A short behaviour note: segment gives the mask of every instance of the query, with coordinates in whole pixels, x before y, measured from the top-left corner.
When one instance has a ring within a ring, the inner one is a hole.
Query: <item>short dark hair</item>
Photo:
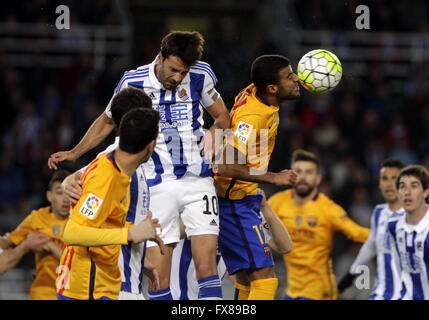
[[[185,31],[173,31],[164,37],[161,42],[161,53],[163,58],[167,58],[171,55],[179,57],[185,65],[190,66],[194,64],[198,60],[200,60],[204,49],[204,44],[205,42],[203,36],[199,32],[195,31],[191,32]]]
[[[391,158],[387,158],[389,159],[385,159],[381,164],[381,168],[387,167],[391,168],[395,168],[402,169],[406,166],[405,163],[400,160],[395,159]]]
[[[148,95],[143,91],[134,87],[127,87],[118,92],[113,98],[111,105],[111,110],[112,118],[116,126],[119,127],[122,117],[129,111],[136,108],[152,108],[152,101]]]
[[[320,172],[321,166],[320,160],[316,154],[312,152],[306,151],[302,149],[296,149],[292,154],[292,163],[294,163],[298,161],[307,161],[312,162],[315,164],[316,164],[318,172]]]
[[[400,179],[405,176],[411,176],[416,177],[421,183],[424,191],[425,190],[429,188],[429,172],[424,166],[420,165],[409,165],[401,170],[398,175],[396,179],[396,186],[398,190],[399,188]]]
[[[158,134],[160,117],[159,112],[152,109],[137,108],[130,111],[125,114],[122,119],[119,128],[119,148],[128,153],[135,154],[142,151],[151,141],[156,139]]]
[[[290,65],[289,59],[283,56],[279,55],[262,55],[254,60],[251,67],[251,80],[255,85],[257,89],[263,92],[266,92],[266,86],[273,84],[278,84],[279,80],[279,71]]]
[[[65,170],[57,170],[59,171],[55,171],[48,183],[48,190],[51,191],[55,182],[59,182],[62,183],[66,177],[70,175],[71,174],[69,171]]]

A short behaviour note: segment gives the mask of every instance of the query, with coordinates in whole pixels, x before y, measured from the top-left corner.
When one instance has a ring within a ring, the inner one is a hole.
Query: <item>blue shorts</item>
[[[258,194],[248,196],[240,200],[230,200],[219,197],[219,220],[220,224],[219,241],[219,247],[227,268],[229,274],[234,274],[239,271],[245,269],[254,269],[274,266],[274,261],[268,244],[265,239],[260,212],[260,208],[262,195]]]

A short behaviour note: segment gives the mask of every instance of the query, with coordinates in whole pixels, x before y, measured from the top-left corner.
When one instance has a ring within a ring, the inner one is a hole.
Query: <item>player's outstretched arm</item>
[[[358,274],[358,267],[362,265],[368,265],[369,262],[376,257],[377,253],[376,248],[376,239],[375,230],[373,222],[373,217],[371,220],[371,230],[370,234],[368,238],[361,248],[356,258],[350,268],[347,274],[339,281],[338,286],[338,290],[340,294],[345,290],[352,285],[355,278]]]
[[[44,251],[52,254],[56,259],[60,260],[62,254],[63,248],[60,247],[54,243],[55,242],[51,240],[46,243],[42,247]]]
[[[26,254],[31,250],[36,251],[40,251],[44,244],[49,241],[50,238],[48,236],[38,233],[32,233],[16,247],[12,249],[8,249],[4,251],[0,254],[0,275],[4,274],[14,267],[22,258]]]
[[[245,158],[245,155],[235,148],[228,144],[224,149],[224,152],[221,163],[218,163],[217,168],[220,175],[246,181],[260,183],[270,183],[279,186],[286,186],[295,184],[297,177],[296,173],[291,170],[284,170],[278,173],[270,172],[260,172],[253,168],[249,168],[246,164],[241,164]],[[226,163],[231,157],[232,153],[234,156],[234,163]]]
[[[371,233],[368,239],[361,248],[358,255],[354,261],[347,274],[342,278],[338,284],[338,290],[340,294],[345,290],[352,285],[355,278],[358,274],[358,267],[362,265],[366,265],[376,256],[375,239]]]
[[[136,225],[128,229],[128,241],[135,243],[140,243],[147,240],[155,241],[160,248],[162,254],[164,254],[164,245],[163,241],[159,238],[160,232],[160,225],[157,219],[152,219],[152,214],[150,210],[146,218]]]
[[[278,217],[273,211],[271,207],[268,203],[264,192],[262,189],[258,189],[258,192],[262,194],[263,198],[261,204],[261,210],[264,217],[270,228],[272,238],[269,243],[271,248],[275,251],[282,254],[286,254],[292,250],[292,240],[287,229]]]
[[[4,236],[0,237],[0,249],[10,249],[8,248],[13,247],[13,243],[7,238],[7,236],[10,233],[5,234]]]
[[[156,241],[160,247],[162,255],[164,251],[164,245],[162,241],[159,237],[156,229],[160,227],[157,219],[152,219],[152,215],[149,211],[147,218],[131,228],[114,228],[108,229],[85,226],[71,219],[69,219],[64,230],[63,238],[64,242],[68,245],[82,246],[86,247],[129,244],[127,242],[138,243],[148,240]]]
[[[58,169],[57,165],[61,162],[66,161],[73,161],[75,160],[88,151],[92,149],[101,143],[111,132],[115,126],[113,121],[103,112],[93,123],[89,128],[84,136],[76,146],[72,149],[67,151],[63,151],[57,152],[51,155],[48,160],[48,165],[50,169]]]

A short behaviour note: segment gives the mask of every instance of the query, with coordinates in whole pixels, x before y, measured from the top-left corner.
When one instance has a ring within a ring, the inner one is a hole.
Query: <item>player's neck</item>
[[[423,205],[413,211],[406,212],[406,223],[412,225],[417,225],[423,218],[428,210],[428,205],[425,203],[423,203]]]
[[[119,148],[115,150],[115,160],[118,166],[122,172],[131,177],[141,163],[140,158],[141,158],[141,154],[131,154],[124,151],[123,151]]]
[[[262,95],[266,102],[268,102],[270,105],[275,106],[279,106],[280,104],[280,100],[279,102],[277,98],[275,97],[277,96],[271,95],[265,94],[267,95]]]
[[[387,202],[388,208],[393,212],[395,212],[399,210],[402,206],[398,198],[396,201],[392,202]]]

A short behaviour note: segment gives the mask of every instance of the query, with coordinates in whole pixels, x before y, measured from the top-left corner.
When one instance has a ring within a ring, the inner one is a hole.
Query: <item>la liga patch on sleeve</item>
[[[89,219],[93,220],[95,217],[97,212],[101,206],[103,199],[102,199],[91,193],[89,193],[82,206],[80,207],[79,212],[80,213],[84,215]]]
[[[240,121],[234,134],[236,135],[239,140],[246,143],[250,134],[253,129],[253,126],[243,121]]]

